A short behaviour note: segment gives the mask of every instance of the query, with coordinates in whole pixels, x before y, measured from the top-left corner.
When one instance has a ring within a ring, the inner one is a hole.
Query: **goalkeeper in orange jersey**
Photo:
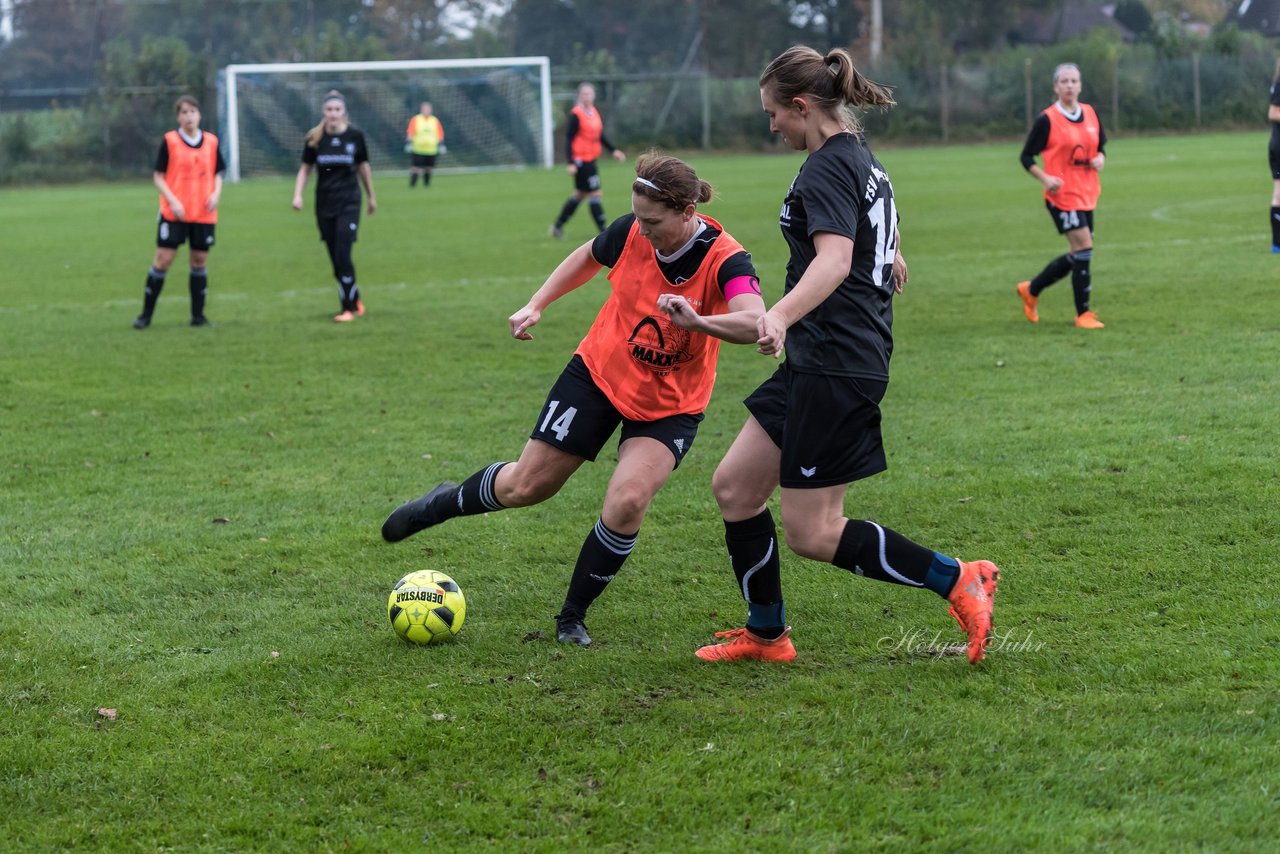
[[[421,176],[424,188],[430,185],[432,173],[438,155],[445,152],[443,128],[439,120],[433,113],[433,108],[431,102],[423,101],[420,105],[420,112],[411,118],[406,131],[406,144],[411,157],[409,188],[414,187]]]

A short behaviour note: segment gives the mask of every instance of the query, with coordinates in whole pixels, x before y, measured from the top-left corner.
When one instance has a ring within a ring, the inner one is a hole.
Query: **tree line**
[[[122,60],[122,45],[139,54],[150,42],[177,40],[199,59],[202,70],[234,63],[479,57],[502,55],[548,55],[556,68],[607,66],[626,74],[694,66],[718,77],[751,76],[787,45],[802,42],[821,47],[866,45],[873,0],[647,0],[642,5],[629,0],[10,0],[10,39],[0,44],[0,88],[7,90],[71,90],[100,82],[108,64]],[[880,0],[886,52],[898,62],[911,65],[1018,44],[1030,16],[1049,16],[1069,3],[1063,0]],[[1224,0],[1118,0],[1113,16],[1144,38],[1168,40],[1174,27],[1160,27],[1193,11],[1198,20],[1216,23],[1231,5]]]
[[[363,0],[9,0],[8,38],[0,42],[0,181],[30,179],[52,172],[73,179],[65,164],[78,163],[95,175],[139,171],[157,135],[170,121],[168,106],[179,92],[191,93],[206,103],[206,126],[216,127],[216,70],[230,63],[370,60],[547,55],[557,80],[613,79],[692,71],[716,80],[752,81],[769,59],[793,43],[850,47],[864,71],[898,88],[900,107],[871,126],[882,134],[907,138],[973,138],[1017,132],[1023,117],[1023,62],[1087,56],[1086,96],[1108,96],[1121,109],[1120,68],[1132,59],[1146,64],[1141,78],[1173,73],[1179,99],[1183,64],[1204,53],[1223,100],[1238,99],[1234,112],[1212,115],[1209,122],[1231,124],[1246,117],[1257,65],[1268,65],[1276,47],[1259,36],[1219,25],[1206,39],[1183,25],[1189,20],[1220,22],[1233,4],[1224,0],[1119,0],[1109,5],[1115,18],[1137,37],[1125,45],[1116,32],[1095,32],[1073,44],[1037,45],[1027,41],[1034,24],[1081,0],[645,0]],[[1201,111],[1144,109],[1145,90],[1129,84],[1131,127],[1174,127],[1202,121]],[[995,118],[952,135],[947,118],[965,115],[946,102],[974,98]],[[883,59],[868,70],[873,21],[882,21]],[[1104,84],[1105,91],[1089,92],[1090,84]],[[740,120],[754,127],[754,114]]]

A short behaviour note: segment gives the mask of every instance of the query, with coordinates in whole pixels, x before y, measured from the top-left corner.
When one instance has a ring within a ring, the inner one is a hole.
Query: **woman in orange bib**
[[[160,194],[155,256],[146,281],[143,310],[133,323],[133,328],[141,330],[149,326],[169,268],[175,259],[179,247],[189,242],[189,286],[191,310],[190,326],[208,325],[204,312],[207,287],[207,257],[213,245],[225,165],[217,137],[200,129],[201,115],[199,104],[193,96],[185,95],[176,100],[175,109],[179,127],[166,133],[159,147],[153,174],[154,183]]]
[[[1057,101],[1042,112],[1033,125],[1021,154],[1022,166],[1043,185],[1045,205],[1059,233],[1067,238],[1068,252],[1054,259],[1033,279],[1019,283],[1017,287],[1025,315],[1031,323],[1039,322],[1038,299],[1043,290],[1071,273],[1076,313],[1075,326],[1087,329],[1101,329],[1104,325],[1090,308],[1094,213],[1100,190],[1099,173],[1104,168],[1106,136],[1098,116],[1090,105],[1080,102],[1081,76],[1077,65],[1066,63],[1056,67],[1053,77]],[[1034,162],[1037,155],[1043,157],[1043,167]]]
[[[579,84],[576,103],[570,111],[566,126],[566,170],[574,178],[574,191],[566,201],[549,231],[550,235],[560,240],[564,235],[563,228],[584,199],[588,199],[592,217],[599,231],[603,232],[607,224],[601,199],[602,193],[597,161],[603,149],[607,148],[616,161],[623,162],[626,154],[615,146],[604,133],[602,119],[595,105],[595,90],[591,83]]]
[[[562,643],[591,644],[583,621],[588,607],[604,590],[629,556],[651,501],[691,448],[712,390],[720,341],[755,343],[764,305],[751,257],[719,223],[696,210],[712,198],[712,187],[678,158],[649,153],[638,160],[632,191],[632,211],[568,255],[526,304],[508,319],[513,338],[532,341],[530,330],[553,302],[592,280],[603,267],[609,267],[610,294],[588,332],[549,393],[518,461],[491,463],[460,483],[447,482],[393,511],[382,527],[383,538],[393,543],[452,518],[533,505],[553,497],[585,461],[593,461],[619,426],[618,462],[608,485],[601,514],[585,538],[557,624],[557,639]]]

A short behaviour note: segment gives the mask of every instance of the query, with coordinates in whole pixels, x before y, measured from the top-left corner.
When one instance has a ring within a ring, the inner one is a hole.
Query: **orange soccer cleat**
[[[961,572],[948,598],[950,605],[949,612],[957,621],[968,637],[967,655],[971,664],[976,664],[984,658],[993,627],[993,609],[1000,571],[996,565],[989,561],[982,560],[973,562],[961,562]]]
[[[348,323],[354,321],[355,315],[352,311],[344,310],[333,317],[333,321],[340,323]]]
[[[364,304],[361,300],[357,300],[356,305],[355,314],[358,316],[364,316],[366,312]]]
[[[1039,319],[1037,307],[1038,298],[1030,293],[1030,281],[1023,281],[1017,285],[1017,292],[1022,300],[1024,313],[1028,320],[1033,323],[1037,323]]]
[[[717,661],[749,659],[784,663],[793,661],[796,656],[796,651],[789,637],[791,630],[788,626],[783,634],[773,640],[761,638],[745,628],[715,633],[715,638],[731,638],[731,640],[701,647],[694,653],[699,658],[708,661]]]
[[[1106,325],[1101,322],[1093,311],[1088,310],[1076,316],[1075,323],[1075,327],[1086,329],[1100,329]]]

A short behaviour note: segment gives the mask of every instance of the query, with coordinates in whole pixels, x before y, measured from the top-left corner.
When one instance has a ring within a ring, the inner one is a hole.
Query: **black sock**
[[[428,172],[424,172],[422,178],[424,187],[428,186],[431,181],[431,171],[426,171]]]
[[[191,268],[189,276],[189,288],[191,304],[191,318],[198,318],[203,317],[207,291],[207,268]]]
[[[869,521],[848,520],[832,563],[836,566],[868,578],[902,585],[928,588],[946,598],[959,575],[959,563],[953,559],[917,544],[896,532]]]
[[[414,172],[411,172],[409,185],[411,189],[416,185],[418,178],[418,173]]]
[[[1280,246],[1280,206],[1272,206],[1270,218],[1273,246]]]
[[[599,231],[604,231],[606,226],[605,215],[601,199],[593,198],[589,202],[590,211]]]
[[[1070,257],[1067,253],[1054,259],[1038,274],[1031,281],[1029,290],[1033,296],[1037,296],[1046,288],[1065,277],[1072,269]]]
[[[354,280],[354,276],[339,276],[338,281],[341,307],[343,311],[355,311],[358,290]]]
[[[572,217],[580,203],[578,198],[571,196],[564,204],[561,211],[554,224],[557,228],[561,227]]]
[[[779,637],[785,630],[785,612],[780,579],[780,565],[775,524],[770,512],[767,508],[755,517],[736,522],[725,521],[725,542],[741,593],[748,606],[747,627],[758,636],[770,639]]]
[[[583,620],[590,605],[600,596],[622,566],[634,547],[639,534],[621,534],[606,527],[599,519],[584,541],[576,563],[560,616]]]
[[[148,273],[144,293],[144,305],[141,317],[149,319],[153,314],[156,304],[165,282],[166,271],[159,271],[152,267]]]
[[[1072,284],[1077,316],[1089,310],[1091,289],[1091,277],[1090,266],[1092,255],[1092,247],[1070,255],[1072,272]]]
[[[435,502],[435,508],[441,521],[460,516],[469,516],[506,509],[497,499],[494,490],[494,486],[498,472],[509,463],[504,461],[493,463],[475,473],[465,480],[457,490]]]
[[[358,291],[356,287],[356,272],[352,257],[353,243],[349,240],[338,239],[333,241],[327,241],[326,245],[331,261],[334,276],[338,284],[342,310],[347,311],[355,311],[358,297]]]

